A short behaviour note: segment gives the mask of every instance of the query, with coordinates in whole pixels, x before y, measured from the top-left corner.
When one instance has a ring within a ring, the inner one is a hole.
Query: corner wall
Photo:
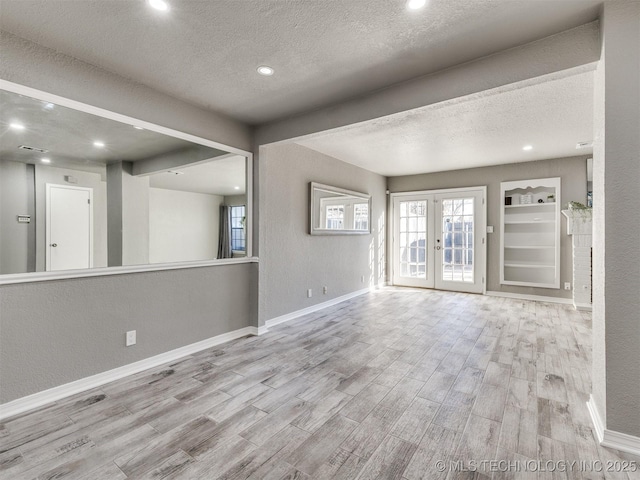
[[[257,296],[258,266],[254,263],[193,268],[0,286],[0,399],[2,403],[92,375],[243,327],[257,325]],[[30,87],[248,151],[253,147],[250,127],[222,115],[196,107],[109,72],[4,32],[0,32],[2,46],[1,79]],[[124,345],[124,333],[132,329],[138,330],[138,344],[127,349]],[[109,245],[109,257],[123,251]],[[120,225],[109,223],[109,228],[122,229],[121,218]]]
[[[602,57],[596,78],[595,102],[594,189],[594,235],[593,400],[606,430],[627,434],[635,437],[635,452],[640,448],[640,288],[640,210],[638,206],[640,189],[640,2],[631,0],[615,0],[604,3],[601,23],[603,36]]]
[[[385,238],[386,178],[295,144],[283,144],[260,147],[260,252],[261,258],[259,308],[259,324],[264,325],[265,321],[375,285],[381,285],[385,280]],[[309,185],[312,181],[370,194],[372,198],[371,226],[371,235],[341,235],[313,236],[309,234]],[[328,295],[322,295],[322,286],[328,286]],[[313,289],[313,298],[307,298],[307,289]],[[361,282],[361,275],[365,275],[365,283]]]
[[[570,290],[512,286],[500,284],[500,210],[501,206],[500,183],[506,181],[555,177],[561,177],[561,197],[560,201],[563,206],[569,201],[575,200],[586,204],[586,160],[588,156],[565,158],[521,163],[408,176],[390,177],[388,181],[388,187],[391,193],[409,191],[430,190],[479,186],[487,185],[487,226],[494,226],[494,233],[486,235],[487,241],[487,291],[493,291],[563,298],[573,298]],[[567,235],[565,218],[561,216],[560,284],[572,281],[572,254],[571,237]]]

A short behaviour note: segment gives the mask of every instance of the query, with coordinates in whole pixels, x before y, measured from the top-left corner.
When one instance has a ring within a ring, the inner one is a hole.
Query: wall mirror
[[[250,213],[250,194],[247,180],[251,166],[247,156],[155,131],[147,123],[134,121],[126,123],[11,91],[0,89],[0,271],[1,275],[78,270],[93,268],[209,261],[246,256],[248,246],[247,218]]]
[[[371,197],[367,194],[311,182],[310,187],[310,234],[315,235],[321,235],[370,234],[370,226]]]

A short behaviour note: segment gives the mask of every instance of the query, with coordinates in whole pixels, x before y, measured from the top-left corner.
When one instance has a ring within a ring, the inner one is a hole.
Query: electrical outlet
[[[323,286],[323,293],[325,296],[328,292],[328,288],[327,286]]]
[[[134,330],[126,332],[126,346],[131,346],[136,344],[136,330]]]
[[[571,290],[571,283],[569,282],[565,282],[564,285],[564,290]]]
[[[487,233],[494,233],[494,227],[492,226],[487,226]]]
[[[312,289],[308,289],[307,292],[307,297],[310,298],[312,297]]]

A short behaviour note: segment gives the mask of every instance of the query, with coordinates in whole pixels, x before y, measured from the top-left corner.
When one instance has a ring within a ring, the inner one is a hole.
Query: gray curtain
[[[220,208],[219,237],[219,241],[217,259],[232,258],[231,241],[231,230],[230,226],[231,222],[230,213],[230,208],[225,205],[221,205]]]

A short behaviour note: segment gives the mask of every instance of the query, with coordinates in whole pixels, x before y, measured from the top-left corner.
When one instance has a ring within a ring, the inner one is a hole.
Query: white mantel
[[[592,209],[581,210],[562,210],[562,214],[567,218],[567,234],[572,236],[573,266],[573,303],[575,308],[579,310],[591,310],[592,260],[591,250],[592,244],[592,231],[593,227],[592,214]]]

